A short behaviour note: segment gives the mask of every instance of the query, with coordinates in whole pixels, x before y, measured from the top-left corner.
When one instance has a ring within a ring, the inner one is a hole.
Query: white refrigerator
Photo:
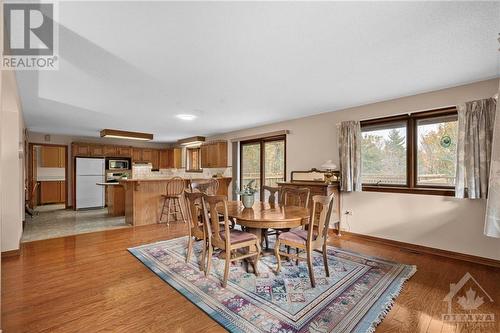
[[[105,201],[104,186],[96,185],[96,183],[101,183],[105,182],[105,159],[101,158],[76,158],[76,209],[95,208],[100,208],[105,206]]]

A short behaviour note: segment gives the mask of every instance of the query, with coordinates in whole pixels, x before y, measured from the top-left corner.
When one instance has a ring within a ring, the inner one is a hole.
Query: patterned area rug
[[[221,281],[224,268],[224,260],[214,256],[211,273],[207,278],[199,269],[198,261],[201,256],[201,242],[198,242],[190,262],[185,264],[187,237],[174,239],[132,248],[128,250],[151,270],[228,330],[232,332],[274,332],[278,333],[301,332],[373,332],[376,326],[386,315],[400,291],[404,282],[416,272],[416,266],[406,265],[350,252],[334,247],[328,247],[330,277],[325,277],[322,256],[317,252],[314,257],[314,269],[316,280],[316,288],[311,288],[306,261],[301,261],[298,266],[292,261],[283,260],[281,274],[275,274],[276,260],[274,256],[263,256],[259,263],[259,277],[253,274],[251,264],[247,273],[245,264],[232,264],[227,287],[221,288]]]

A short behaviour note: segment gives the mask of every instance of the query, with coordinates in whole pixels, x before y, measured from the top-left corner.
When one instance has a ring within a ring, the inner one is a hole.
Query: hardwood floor
[[[223,328],[153,273],[127,252],[126,248],[188,234],[184,223],[171,223],[170,227],[163,225],[154,225],[106,231],[28,243],[23,244],[22,256],[2,259],[2,328],[5,333],[33,332],[224,332]],[[418,266],[418,271],[406,284],[390,312],[377,329],[377,332],[500,332],[500,269],[436,256],[406,252],[395,247],[374,243],[351,236],[343,236],[340,240],[333,237],[333,245],[358,252]],[[497,322],[489,326],[458,327],[445,324],[441,321],[441,314],[446,312],[447,307],[443,299],[449,291],[449,283],[457,283],[466,272],[470,272],[493,299],[494,303],[487,301],[481,307],[482,313],[495,313]]]

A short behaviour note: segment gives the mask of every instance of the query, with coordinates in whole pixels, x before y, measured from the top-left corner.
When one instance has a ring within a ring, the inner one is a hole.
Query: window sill
[[[450,188],[441,188],[421,187],[413,188],[398,186],[387,186],[367,185],[363,185],[361,190],[368,192],[381,192],[394,193],[417,194],[431,195],[446,196],[455,196],[455,190]]]

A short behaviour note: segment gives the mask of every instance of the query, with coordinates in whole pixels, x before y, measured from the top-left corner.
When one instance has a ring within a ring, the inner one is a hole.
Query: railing
[[[271,174],[265,176],[265,184],[263,185],[270,186],[276,186],[276,183],[284,180],[284,174]],[[258,173],[246,173],[248,174],[243,174],[243,184],[246,184],[252,180],[255,180],[254,187],[256,188],[260,188],[261,184],[260,183],[260,174]]]
[[[431,185],[435,184],[440,185],[446,184],[444,185],[454,186],[456,177],[454,176],[450,176],[442,174],[435,174],[431,175],[418,175],[417,179],[417,183],[420,184],[426,184]]]
[[[402,174],[390,175],[366,174],[362,174],[362,182],[366,184],[386,184],[393,185],[406,184],[406,175]],[[434,185],[442,185],[453,186],[455,183],[455,176],[451,176],[442,174],[425,174],[423,175],[418,175],[417,180],[417,184]]]

